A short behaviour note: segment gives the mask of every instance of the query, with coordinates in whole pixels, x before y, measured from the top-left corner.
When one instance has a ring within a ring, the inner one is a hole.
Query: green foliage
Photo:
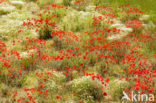
[[[24,7],[25,2],[21,1],[9,1],[18,9],[22,9],[20,8]]]
[[[70,12],[67,14],[68,15],[64,17],[61,22],[61,27],[64,28],[62,29],[66,31],[79,32],[84,32],[82,31],[87,30],[91,27],[92,23],[92,14],[91,14],[88,12],[82,12],[72,11],[74,12]]]
[[[48,3],[49,4],[55,3],[55,0],[37,0],[37,4],[41,7],[42,7]]]
[[[36,52],[34,52],[32,53],[33,56],[31,56],[31,55],[26,53],[27,52],[23,52],[23,54],[21,54],[22,59],[18,62],[23,66],[26,71],[35,70],[37,68],[36,65],[36,59],[37,61],[36,57],[39,57],[35,54],[33,54],[34,53]]]
[[[114,80],[109,83],[110,89],[108,92],[110,93],[112,100],[119,101],[120,101],[123,95],[123,90],[124,92],[125,87],[129,87],[130,85],[130,83],[124,80],[120,80],[116,79],[117,80]]]
[[[59,84],[63,84],[63,82],[64,82],[66,77],[65,76],[63,73],[59,72],[53,72],[53,74],[50,78],[49,80],[53,80],[54,81],[58,84],[61,85]]]
[[[71,1],[73,0],[63,0],[63,5],[68,6],[72,5],[71,4]]]
[[[102,5],[106,4],[105,3],[104,0],[93,0],[93,5],[97,6]]]
[[[7,85],[8,81],[7,83],[8,80],[8,77],[6,76],[8,72],[6,69],[8,69],[4,67],[0,67],[1,71],[0,76],[1,82],[6,83]],[[1,66],[2,64],[3,63],[0,64]]]
[[[51,31],[52,33],[51,29],[47,28],[48,29],[40,29],[39,34],[39,39],[44,39],[45,40],[51,38]]]
[[[24,28],[21,26],[23,22],[23,20],[24,20],[29,17],[33,17],[32,16],[30,13],[26,12],[19,11],[19,13],[17,10],[16,12],[12,12],[12,13],[5,15],[0,18],[0,29],[1,27],[0,32],[0,40],[6,41],[8,40],[17,38],[19,35],[18,30],[20,30]],[[12,26],[13,25],[15,26]]]
[[[57,37],[55,37],[53,38],[54,42],[54,48],[57,50],[64,49],[68,47],[67,43],[59,38]]]
[[[35,2],[39,0],[25,0],[23,1],[30,2]]]
[[[30,88],[37,88],[39,86],[39,82],[36,78],[36,77],[30,75],[28,76],[27,76],[20,81],[24,86],[24,87],[32,89]]]
[[[8,14],[9,13],[16,10],[16,8],[8,3],[7,2],[3,2],[1,3],[0,4],[0,15]]]
[[[46,40],[52,38],[51,35],[52,31],[54,31],[56,27],[55,27],[56,25],[55,24],[59,22],[61,19],[66,13],[66,12],[65,8],[50,7],[48,8],[50,9],[45,12],[42,12],[40,17],[38,17],[44,21],[42,23],[38,23],[38,24],[40,27],[38,30],[39,35],[39,39],[44,39]]]
[[[0,84],[1,85],[0,88],[0,96],[1,100],[0,98],[0,103],[9,103],[10,102],[11,103],[11,97],[10,99],[11,94],[11,90],[9,86],[3,83]]]
[[[65,75],[59,72],[53,72],[53,74],[48,80],[46,83],[46,89],[48,89],[53,95],[53,93],[57,93],[59,89],[60,87],[61,89],[61,85],[62,86],[64,82],[66,77],[65,76]]]
[[[102,90],[99,88],[103,85],[101,84],[100,83],[100,82],[96,80],[93,80],[89,77],[82,77],[78,79],[74,79],[74,80],[70,82],[70,84],[72,88],[72,92],[77,94],[79,98],[81,98],[83,100],[88,100],[88,102],[90,101],[94,102],[92,101],[100,101],[103,97],[103,90]]]
[[[8,68],[2,67],[4,68],[0,68],[1,69],[0,78],[2,83],[4,83],[9,86],[16,87],[21,87],[23,85],[24,77],[23,78],[24,75],[24,71],[22,76],[22,74],[19,73],[19,69],[18,67],[15,71],[14,69],[9,71],[9,73],[7,69]],[[11,75],[10,76],[8,75],[10,72]]]
[[[104,73],[102,73],[108,69],[108,65],[103,61],[100,62],[96,63],[93,68],[93,70],[98,72],[99,74],[104,75]]]
[[[23,6],[22,11],[26,11],[31,13],[34,14],[35,14],[34,17],[37,16],[36,14],[40,13],[40,7],[34,2],[27,2],[26,4],[25,2],[24,8]]]

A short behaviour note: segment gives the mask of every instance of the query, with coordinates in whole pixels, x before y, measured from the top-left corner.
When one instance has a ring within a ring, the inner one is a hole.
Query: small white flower
[[[23,5],[26,4],[22,1],[10,1],[12,4],[17,5]]]
[[[122,27],[117,29],[121,29],[119,30],[126,32],[132,32],[134,30],[132,28]]]
[[[114,27],[123,27],[125,25],[121,24],[114,24],[110,26]]]
[[[88,6],[87,5],[86,10],[90,11],[94,11],[95,7],[96,6]]]
[[[148,20],[150,16],[148,15],[144,15],[138,19],[142,21],[144,20]]]
[[[10,12],[15,10],[15,7],[13,6],[7,6],[9,7],[5,6],[7,7],[0,7],[0,10],[3,10],[5,12]]]

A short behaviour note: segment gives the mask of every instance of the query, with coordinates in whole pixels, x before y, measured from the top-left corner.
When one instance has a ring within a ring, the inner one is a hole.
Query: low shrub
[[[74,80],[70,82],[72,92],[77,94],[77,96],[83,100],[87,100],[89,103],[89,101],[92,102],[97,101],[101,101],[103,98],[103,90],[102,90],[99,88],[103,85],[101,84],[97,80],[93,80],[89,77],[82,77],[78,79],[74,79]]]
[[[130,86],[129,82],[128,82],[124,80],[117,80],[119,79],[110,81],[109,85],[110,87],[109,93],[110,93],[112,100],[119,101],[121,101],[123,94],[124,89],[125,91],[125,87],[129,87]]]
[[[92,23],[92,14],[91,14],[88,12],[81,12],[73,11],[72,13],[70,12],[61,20],[62,24],[61,22],[61,28],[62,26],[63,30],[67,31],[76,32],[83,32],[85,29],[85,31],[89,29],[91,27]]]
[[[68,6],[72,5],[71,4],[71,1],[73,0],[63,0],[63,5]]]
[[[6,2],[2,2],[1,4],[0,2],[0,15],[4,15],[5,14],[11,13],[11,12],[16,10],[15,6],[13,6]]]

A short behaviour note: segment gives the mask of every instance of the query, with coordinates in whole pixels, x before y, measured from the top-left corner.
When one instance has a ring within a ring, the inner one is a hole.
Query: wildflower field
[[[154,0],[0,0],[0,103],[155,103],[156,101],[156,7],[155,9],[156,1]]]

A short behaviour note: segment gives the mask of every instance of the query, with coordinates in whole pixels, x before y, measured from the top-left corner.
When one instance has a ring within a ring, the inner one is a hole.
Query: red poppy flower
[[[56,95],[56,98],[59,99],[59,95]]]
[[[102,94],[105,96],[107,96],[107,93],[105,92]]]
[[[13,97],[16,97],[17,95],[17,90],[13,95]]]

